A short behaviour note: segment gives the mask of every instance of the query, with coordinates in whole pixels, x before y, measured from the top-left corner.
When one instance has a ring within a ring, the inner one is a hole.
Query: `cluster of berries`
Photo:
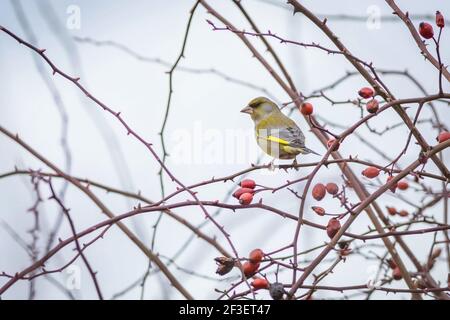
[[[252,202],[255,191],[256,184],[254,180],[250,179],[245,179],[240,182],[240,188],[236,190],[233,194],[233,198],[234,197],[239,200],[239,203],[243,205],[248,205]]]

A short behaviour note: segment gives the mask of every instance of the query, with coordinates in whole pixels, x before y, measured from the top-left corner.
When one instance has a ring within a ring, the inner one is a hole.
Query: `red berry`
[[[402,217],[407,217],[408,215],[408,211],[404,210],[402,210],[397,213]]]
[[[249,193],[253,194],[254,192],[254,190],[249,188],[241,188],[237,189],[233,194],[233,197],[237,198],[238,199],[239,199],[241,195],[245,193]]]
[[[375,99],[371,99],[366,105],[366,109],[369,113],[373,113],[372,114],[377,112],[379,108],[379,104],[377,100]]]
[[[394,260],[390,259],[387,259],[387,262],[390,268],[393,269],[397,268],[397,265]]]
[[[243,205],[248,205],[252,202],[253,198],[253,194],[251,193],[243,193],[239,198],[239,203]]]
[[[393,207],[390,207],[388,206],[386,207],[389,214],[393,216],[397,214],[397,210]]]
[[[326,194],[326,190],[325,186],[321,183],[319,183],[315,185],[312,190],[312,195],[314,199],[318,201],[322,200],[325,196]]]
[[[393,184],[389,189],[391,190],[391,192],[395,193],[396,189],[398,185],[398,183]],[[388,176],[387,181],[388,184],[394,177],[392,176]]]
[[[326,186],[326,190],[329,194],[334,195],[338,193],[339,191],[339,187],[334,183],[328,183]]]
[[[251,284],[255,290],[263,289],[267,289],[269,288],[269,284],[267,280],[262,278],[255,278],[251,283]]]
[[[313,105],[310,103],[306,102],[302,104],[300,108],[301,113],[306,116],[307,115],[311,115],[313,112]]]
[[[393,269],[392,276],[395,280],[401,280],[402,278],[402,274],[400,270],[400,268],[396,267]]]
[[[433,37],[434,33],[433,28],[431,24],[425,22],[421,22],[419,25],[419,32],[422,37],[426,39],[429,39]]]
[[[366,177],[371,179],[377,177],[379,174],[380,170],[378,168],[374,167],[368,167],[362,171],[362,175],[364,175]]]
[[[358,92],[358,93],[362,98],[367,99],[373,97],[374,93],[374,90],[372,88],[368,87],[362,87]]]
[[[246,188],[255,189],[256,184],[254,180],[250,179],[245,179],[244,181],[243,179],[239,185],[243,188]]]
[[[325,214],[325,209],[321,208],[323,207],[316,206],[312,206],[313,211],[320,216],[324,216]]]
[[[327,142],[327,148],[330,149],[335,141],[337,140],[335,139],[329,139]],[[333,148],[332,150],[333,152],[338,150],[340,145],[339,141]]]
[[[401,180],[403,181],[399,181],[397,185],[398,189],[403,190],[407,190],[409,186],[408,182]]]
[[[436,24],[439,28],[443,28],[445,25],[445,21],[443,16],[441,12],[440,11],[436,11]]]
[[[335,218],[331,218],[328,223],[326,228],[327,234],[330,238],[331,239],[337,234],[341,227],[339,220],[338,220]]]
[[[249,261],[254,264],[260,263],[264,256],[264,255],[263,251],[260,249],[255,249],[251,251],[249,255]]]
[[[258,269],[260,265],[259,263],[255,264],[247,261],[243,265],[243,271],[246,277],[248,278],[254,275]]]
[[[446,131],[444,131],[440,133],[437,138],[438,142],[441,143],[446,141],[450,139],[450,132]]]

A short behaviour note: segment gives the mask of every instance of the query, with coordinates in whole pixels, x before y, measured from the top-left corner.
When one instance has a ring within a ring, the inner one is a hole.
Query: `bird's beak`
[[[254,113],[253,112],[253,108],[249,107],[251,106],[247,106],[240,111],[240,112],[250,114]]]

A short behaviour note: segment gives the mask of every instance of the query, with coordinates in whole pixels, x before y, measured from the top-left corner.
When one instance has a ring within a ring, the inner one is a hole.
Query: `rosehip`
[[[369,87],[362,87],[358,92],[358,93],[362,98],[367,99],[373,97],[374,93],[373,89]]]
[[[445,25],[445,21],[443,16],[441,12],[440,11],[436,11],[436,24],[439,28],[443,28]]]
[[[255,181],[251,179],[245,179],[240,182],[240,186],[243,188],[247,188],[254,189],[256,185]]]
[[[253,194],[251,193],[243,193],[239,198],[239,203],[243,205],[248,205],[252,202],[253,198]]]
[[[397,185],[398,189],[403,190],[407,190],[409,186],[409,184],[405,181],[399,181]]]
[[[251,283],[254,289],[258,290],[261,289],[267,289],[269,288],[269,284],[267,280],[262,278],[255,278]]]
[[[397,264],[393,261],[395,260],[389,259],[387,259],[387,262],[390,268],[393,269],[397,268]]]
[[[321,183],[317,183],[313,188],[312,193],[313,198],[318,201],[322,200],[325,196],[326,194],[326,190],[325,186]]]
[[[264,256],[264,255],[263,251],[260,249],[255,249],[251,251],[249,255],[249,261],[254,264],[260,263]]]
[[[446,131],[444,131],[440,133],[437,138],[438,142],[441,143],[446,141],[450,139],[450,132]]]
[[[401,280],[402,278],[402,274],[400,270],[400,268],[396,267],[393,270],[392,275],[393,279],[397,280]]]
[[[336,140],[337,139],[329,139],[327,142],[327,148],[330,149],[333,144]],[[340,145],[339,141],[333,148],[331,151],[333,151],[333,152],[338,150]]]
[[[307,115],[311,115],[313,112],[313,105],[310,103],[306,102],[302,104],[300,108],[301,113],[306,116]]]
[[[364,175],[366,177],[371,179],[377,177],[379,174],[380,170],[378,168],[374,167],[368,167],[362,171],[362,175]]]
[[[389,214],[393,216],[397,214],[397,210],[393,207],[390,207],[388,206],[386,207]]]
[[[393,184],[390,188],[390,191],[394,193],[395,193],[396,189],[398,185],[398,183]],[[394,177],[392,176],[388,176],[387,181],[388,184]]]
[[[377,112],[379,108],[379,104],[377,100],[375,99],[371,99],[366,105],[366,109],[369,113],[373,113],[372,114]]]
[[[408,211],[404,210],[402,210],[398,212],[399,216],[403,217],[407,217],[408,215]]]
[[[338,220],[335,218],[331,218],[328,223],[326,228],[327,234],[330,238],[331,239],[337,234],[341,227],[339,220]]]
[[[325,214],[325,209],[324,209],[321,207],[316,206],[312,206],[313,211],[320,216],[324,216]]]
[[[421,22],[419,25],[419,32],[422,37],[426,39],[429,39],[433,37],[434,33],[433,28],[431,24],[425,22]]]
[[[326,186],[326,190],[329,194],[333,195],[337,194],[339,190],[338,186],[334,183],[328,183]]]
[[[247,193],[253,194],[254,192],[254,190],[249,188],[241,188],[237,189],[233,194],[233,197],[237,198],[238,200],[242,194]]]
[[[243,265],[243,269],[244,275],[248,278],[254,275],[259,268],[260,264],[259,263],[255,264],[247,261]]]

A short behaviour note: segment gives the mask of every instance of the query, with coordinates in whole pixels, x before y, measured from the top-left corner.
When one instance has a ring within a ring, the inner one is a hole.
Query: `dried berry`
[[[371,179],[377,177],[379,175],[380,171],[378,168],[374,167],[368,167],[362,171],[362,175],[364,175],[366,177]]]
[[[255,249],[251,251],[249,255],[249,261],[254,264],[260,263],[264,256],[264,255],[263,251],[260,249]]]
[[[269,292],[272,299],[277,300],[282,300],[285,292],[283,285],[283,284],[277,282],[272,284],[269,287]]]
[[[329,194],[334,195],[335,195],[339,192],[339,188],[338,188],[337,184],[333,183],[328,183],[326,186],[326,190]]]
[[[342,249],[347,249],[349,246],[349,242],[347,241],[339,241],[338,244],[339,248]]]
[[[251,203],[253,199],[253,194],[251,193],[243,193],[239,198],[239,203],[243,205],[247,205]]]
[[[318,201],[322,200],[324,198],[326,193],[326,189],[323,183],[317,183],[312,190],[312,194],[313,198],[317,200]]]
[[[366,105],[366,109],[369,113],[373,113],[372,114],[377,112],[379,108],[379,104],[377,100],[375,99],[371,99]]]
[[[255,181],[251,179],[245,179],[240,182],[240,186],[243,188],[247,188],[254,189],[256,185]]]
[[[217,265],[218,265],[216,272],[216,273],[220,275],[224,275],[228,273],[232,270],[235,265],[235,261],[233,258],[223,257],[218,257],[213,260],[215,260]]]
[[[425,22],[421,22],[419,25],[419,32],[422,37],[426,39],[429,39],[433,37],[434,36],[434,32],[433,28],[431,24]]]
[[[267,280],[262,278],[256,278],[251,282],[251,286],[256,290],[263,289],[267,289],[269,288],[269,284]]]
[[[367,99],[373,97],[374,93],[374,90],[372,88],[368,87],[362,87],[358,92],[358,93],[362,98]]]
[[[320,216],[324,216],[325,214],[325,209],[321,208],[323,207],[316,206],[312,206],[313,211]]]
[[[331,218],[328,223],[326,228],[327,234],[330,238],[332,238],[337,234],[341,227],[339,220],[335,218]]]
[[[441,12],[440,11],[436,11],[436,24],[439,28],[443,28],[445,25],[445,20]]]
[[[302,104],[300,108],[301,113],[306,116],[307,115],[311,115],[313,112],[313,105],[310,103],[306,102]]]

